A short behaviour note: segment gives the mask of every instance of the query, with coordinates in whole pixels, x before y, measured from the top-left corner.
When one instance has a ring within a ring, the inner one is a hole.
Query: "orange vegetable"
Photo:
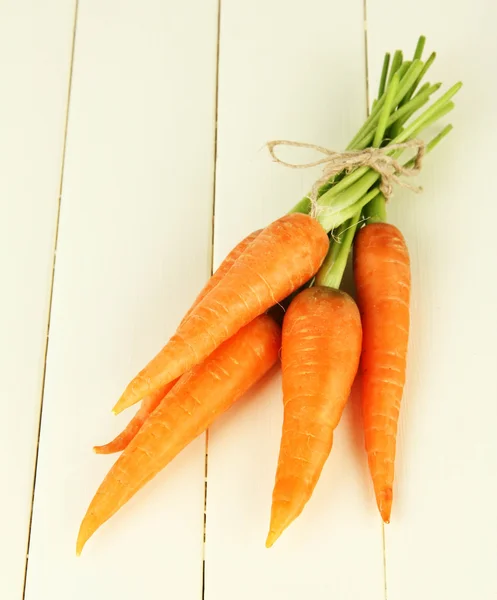
[[[332,447],[333,433],[338,424],[351,389],[359,365],[362,332],[359,311],[353,299],[345,293],[335,289],[318,286],[304,290],[292,302],[283,320],[282,349],[282,363],[284,418],[281,443],[272,502],[270,529],[266,544],[269,548],[293,520],[297,518],[310,498]]]
[[[392,504],[397,428],[401,400],[405,381],[406,364],[410,319],[410,262],[406,243],[400,231],[391,224],[375,223],[363,228],[357,235],[354,251],[354,271],[359,305],[362,317],[364,336],[362,359],[362,395],[366,449],[378,507],[384,522],[389,523]]]
[[[104,445],[94,446],[94,451],[98,454],[109,454],[122,451],[136,435],[150,415],[179,380],[179,378],[167,384],[143,399],[141,406],[124,430],[110,442]]]
[[[175,334],[162,350],[131,382],[114,408],[116,413],[137,402],[157,389],[178,377],[210,355],[218,346],[233,335],[242,327],[283,299],[310,279],[317,271],[326,254],[328,247],[328,237],[319,223],[311,217],[300,213],[294,213],[278,219],[265,228],[238,259],[221,281],[194,309],[187,320],[180,324]]]
[[[241,255],[258,236],[262,230],[256,230],[250,234],[240,242],[232,249],[207,282],[196,298],[193,304],[183,318],[182,323],[185,322],[193,310],[214,287],[221,281]]]
[[[172,388],[178,380],[178,378],[155,391],[142,400],[142,405],[123,432],[118,435],[115,439],[104,445],[94,447],[94,451],[99,454],[108,454],[121,451],[126,447],[143,425],[149,416],[155,409],[164,397]],[[257,230],[250,234],[234,247],[207,282],[184,317],[183,322],[187,319],[189,315],[194,308],[219,282],[231,268],[238,258],[259,234],[261,230]]]
[[[95,495],[82,522],[77,541],[78,555],[92,534],[186,447],[189,443],[206,430],[219,415],[228,409],[277,362],[281,341],[280,327],[268,315],[261,315],[220,346],[201,364],[196,366],[183,376],[150,416],[147,421],[116,461]]]

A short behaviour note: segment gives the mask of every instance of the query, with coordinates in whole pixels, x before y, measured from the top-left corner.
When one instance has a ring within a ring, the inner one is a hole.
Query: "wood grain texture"
[[[73,76],[45,392],[26,593],[27,600],[67,600],[111,598],[129,599],[163,597],[178,600],[197,600],[201,597],[204,482],[204,438],[198,439],[97,534],[79,559],[74,555],[78,526],[94,492],[114,459],[92,454],[92,445],[110,439],[134,413],[132,409],[116,419],[110,410],[131,377],[162,347],[209,275],[212,221],[214,114],[217,34],[217,2],[200,0],[172,1],[91,0],[79,3]]]
[[[497,43],[493,26],[497,19],[497,5],[493,2],[419,0],[407,13],[404,5],[394,0],[368,1],[368,52],[372,90],[376,90],[384,51],[399,48],[412,52],[419,34],[427,35],[427,51],[436,50],[438,55],[428,80],[443,80],[445,88],[461,79],[465,85],[456,99],[456,110],[449,116],[456,129],[428,159],[419,181],[425,189],[421,196],[399,190],[389,208],[389,219],[405,233],[411,254],[413,275],[412,327],[407,385],[402,408],[392,522],[386,529],[388,599],[395,600],[436,599],[440,598],[492,600],[497,594],[497,517],[497,445],[494,426],[497,421],[497,384],[495,379],[497,322],[497,288],[494,277],[497,252],[497,239],[493,230],[497,214],[494,189],[490,176],[494,170],[494,140],[497,129],[495,64]]]
[[[282,214],[306,193],[320,171],[295,171],[273,164],[264,146],[267,141],[280,138],[314,143],[337,149],[344,148],[366,116],[363,3],[313,0],[304,5],[277,0],[229,1],[222,2],[220,43],[218,153],[215,216],[215,264],[219,263],[233,245],[246,234]],[[280,376],[277,370],[219,421],[209,432],[205,600],[269,598],[357,599],[379,600],[384,597],[381,528],[368,487],[367,470],[357,415],[351,404],[338,428],[334,447],[312,499],[302,514],[270,551],[264,545],[269,523],[271,499],[279,447],[283,413]],[[295,161],[307,158],[307,154],[284,152],[285,157]]]
[[[0,599],[19,600],[22,595],[30,514],[44,364],[61,167],[62,159],[75,1],[63,0],[48,0],[41,5],[33,0],[1,0],[0,5],[0,68],[2,88],[0,118],[0,270],[2,274],[2,293],[0,297],[0,379],[2,383],[0,410],[3,425],[0,440],[0,479],[2,486],[0,497]]]

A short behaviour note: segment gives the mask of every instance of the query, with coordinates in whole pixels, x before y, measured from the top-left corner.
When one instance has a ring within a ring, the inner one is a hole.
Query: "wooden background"
[[[495,157],[497,70],[497,4],[492,0],[419,0],[413,4],[394,0],[181,0],[0,0],[0,229],[2,292],[0,299],[0,361],[2,433],[0,437],[0,596],[2,600],[164,599],[185,600],[301,600],[441,600],[489,600],[497,598],[497,326]],[[451,119],[456,129],[425,163],[422,196],[399,190],[388,215],[406,234],[413,262],[413,314],[408,381],[402,413],[393,523],[382,530],[368,478],[356,403],[351,402],[337,432],[335,447],[308,508],[270,552],[264,546],[282,417],[279,374],[273,373],[208,432],[193,444],[94,537],[79,560],[73,553],[77,529],[91,496],[114,459],[93,455],[91,447],[117,434],[130,415],[112,416],[110,409],[132,375],[161,347],[211,272],[238,239],[286,211],[307,190],[317,171],[292,171],[273,164],[263,146],[269,139],[286,138],[342,149],[365,118],[368,98],[375,95],[383,53],[398,47],[411,54],[419,34],[428,36],[427,49],[439,52],[429,80],[465,84]]]

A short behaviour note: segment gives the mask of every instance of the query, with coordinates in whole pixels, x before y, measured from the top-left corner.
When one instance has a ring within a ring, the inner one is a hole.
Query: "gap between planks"
[[[218,130],[219,88],[219,70],[220,48],[221,16],[221,10],[222,0],[218,0],[217,25],[217,38],[215,84],[215,104],[214,108],[215,116],[214,146],[213,159],[213,182],[212,207],[211,252],[211,277],[214,270],[215,223],[217,168]],[[205,456],[204,479],[204,508],[203,531],[202,566],[202,600],[205,600],[205,574],[206,570],[205,563],[207,510],[208,476],[208,463],[209,431],[207,430],[205,436]],[[366,102],[366,114],[369,115],[370,95],[368,49],[367,0],[363,0],[364,46]],[[384,596],[385,600],[388,600],[387,593],[387,568],[386,545],[385,528],[382,522],[381,527],[383,564]]]
[[[368,30],[367,7],[368,0],[363,0],[363,12],[364,34],[364,48],[365,70],[366,100],[366,116],[369,116],[369,110],[371,93],[370,92],[369,67],[368,40]],[[386,538],[385,525],[382,520],[381,525],[381,537],[382,557],[384,589],[384,600],[388,600],[387,566]]]
[[[211,241],[210,274],[212,277],[214,270],[215,221],[216,203],[217,165],[218,135],[219,94],[219,73],[220,51],[221,13],[221,6],[222,0],[218,0],[217,5],[216,57],[215,80],[214,115],[213,166],[212,195],[212,212]],[[202,575],[201,596],[202,600],[205,598],[205,581],[206,567],[205,563],[207,511],[208,473],[209,429],[205,433],[204,485],[203,520],[202,545]]]
[[[37,438],[35,453],[30,512],[29,517],[24,576],[22,590],[22,599],[25,600],[30,546],[34,504],[36,489],[36,483],[43,408],[46,380],[48,351],[50,332],[56,262],[57,248],[59,236],[59,229],[64,177],[68,129],[74,62],[79,0],[74,0],[74,13],[70,57],[66,104],[64,123],[62,151],[57,203],[54,240],[50,278],[48,307],[45,342],[43,350],[43,367],[41,383],[40,404],[38,419]]]

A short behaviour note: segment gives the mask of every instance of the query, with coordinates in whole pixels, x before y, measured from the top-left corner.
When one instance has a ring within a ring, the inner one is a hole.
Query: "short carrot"
[[[359,364],[362,332],[359,312],[353,299],[344,292],[322,286],[305,289],[291,303],[283,322],[282,345],[282,374],[284,413],[283,428],[272,502],[270,529],[265,546],[270,547],[293,520],[297,518],[310,498],[332,447],[334,430],[337,426],[350,393]]]
[[[391,224],[378,222],[366,226],[357,234],[354,250],[354,271],[358,300],[364,331],[362,359],[362,396],[366,450],[377,503],[382,519],[387,524],[390,520],[393,492],[395,454],[398,418],[405,380],[410,318],[410,262],[406,243],[400,231]]]
[[[275,321],[266,315],[261,315],[244,327],[218,348],[203,362],[186,373],[150,416],[147,421],[114,464],[95,495],[82,522],[77,541],[78,554],[94,532],[172,460],[194,439],[206,430],[219,415],[228,409],[277,362],[281,343],[281,331]]]
[[[122,451],[126,447],[143,425],[149,416],[155,409],[165,396],[172,388],[179,378],[160,388],[144,398],[140,408],[124,430],[110,442],[104,445],[94,447],[94,451],[98,454],[108,454]],[[231,268],[238,258],[259,234],[261,230],[256,230],[250,234],[234,247],[222,262],[207,282],[182,320],[184,322],[198,303],[217,285]]]
[[[130,383],[114,408],[114,412],[119,412],[181,375],[210,355],[216,348],[245,325],[296,290],[314,275],[325,257],[328,247],[328,238],[322,226],[312,217],[297,212],[280,218],[267,226],[247,248],[219,283],[193,310],[187,320],[182,323],[168,343]]]

